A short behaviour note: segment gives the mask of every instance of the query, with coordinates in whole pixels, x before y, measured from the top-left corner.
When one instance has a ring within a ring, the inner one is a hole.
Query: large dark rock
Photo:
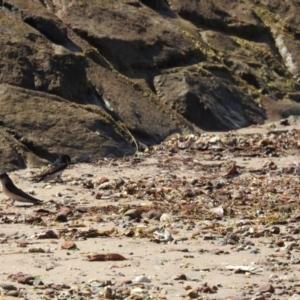
[[[170,106],[170,107],[201,128],[208,131],[215,130],[220,130],[235,129],[248,126],[254,123],[263,122],[263,115],[258,106],[243,90],[238,88],[236,82],[232,79],[215,76],[203,76],[196,67],[179,71],[174,73],[157,76],[154,81],[157,92]]]
[[[68,153],[72,158],[73,162],[86,161],[94,160],[100,157],[117,157],[125,154],[129,155],[134,153],[134,148],[123,138],[126,134],[116,123],[112,122],[102,109],[95,106],[73,104],[56,96],[52,96],[41,92],[37,92],[2,84],[0,87],[0,123],[2,127],[0,133],[0,138],[2,141],[0,148],[1,152],[5,153],[6,166],[2,166],[1,172],[22,167],[35,167],[43,161],[40,158],[51,160],[57,159],[54,153]]]
[[[77,161],[97,159],[106,156],[120,156],[136,152],[135,141],[150,145],[159,142],[175,132],[183,133],[205,130],[228,130],[276,119],[293,114],[299,114],[300,85],[299,81],[300,49],[300,7],[293,0],[251,1],[227,0],[176,0],[66,1],[2,0],[0,14],[0,97],[1,107],[0,116],[1,162],[6,170],[29,166],[36,166],[55,157],[57,152],[67,152]]]

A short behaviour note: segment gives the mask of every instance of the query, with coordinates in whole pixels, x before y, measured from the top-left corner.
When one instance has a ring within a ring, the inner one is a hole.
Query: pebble
[[[187,280],[187,276],[184,274],[176,274],[178,275],[173,275],[171,278],[171,280]]]
[[[186,294],[186,297],[190,297],[192,299],[198,298],[198,289],[193,289],[189,290]]]
[[[143,275],[139,276],[138,276],[134,278],[134,281],[137,282],[141,282],[148,283],[152,281],[147,277]]]
[[[76,244],[72,241],[65,241],[61,246],[62,249],[68,250],[75,249],[77,248]]]
[[[9,291],[5,293],[6,296],[17,297],[19,297],[19,291]]]
[[[160,218],[160,222],[168,222],[172,221],[172,218],[169,214],[163,213]]]
[[[265,284],[260,285],[257,289],[257,292],[264,293],[271,292],[269,293],[274,293],[275,291],[274,287],[271,284],[267,283]]]
[[[131,293],[131,295],[144,293],[145,291],[146,290],[139,287],[135,287],[137,288],[133,288],[130,293]]]
[[[193,288],[188,284],[184,284],[183,287],[185,290],[190,290]]]
[[[15,290],[17,290],[17,287],[11,284],[4,283],[0,283],[0,287],[4,290],[10,291]]]

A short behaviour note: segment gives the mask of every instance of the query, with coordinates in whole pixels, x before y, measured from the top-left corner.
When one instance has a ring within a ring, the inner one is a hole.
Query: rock
[[[179,274],[172,276],[172,278],[170,279],[175,280],[187,280],[187,276],[184,274]]]
[[[132,284],[132,280],[130,279],[124,279],[120,280],[116,283],[119,285],[125,285]]]
[[[287,119],[281,119],[280,121],[280,125],[286,126],[290,125],[289,120]]]
[[[108,178],[103,176],[103,177],[100,178],[97,183],[99,184],[97,185],[100,185],[104,183],[109,181],[109,179]]]
[[[284,247],[285,246],[285,242],[282,240],[278,240],[280,241],[276,241],[276,245],[279,247]]]
[[[168,213],[163,213],[160,218],[160,221],[163,222],[170,222],[172,219],[171,215],[167,214]]]
[[[57,234],[52,230],[48,230],[40,234],[38,234],[37,239],[57,239],[59,238]]]
[[[274,226],[271,228],[271,232],[274,234],[279,234],[280,232],[280,227],[276,226]]]
[[[104,289],[102,293],[104,297],[104,299],[114,299],[113,290],[110,286],[106,286],[105,288],[104,286]]]
[[[257,292],[264,293],[269,293],[267,292],[274,293],[275,291],[275,290],[273,286],[271,284],[268,283],[260,285],[257,289]]]
[[[130,217],[132,219],[140,218],[141,216],[141,211],[137,209],[130,209],[124,213],[124,216]]]
[[[198,297],[198,289],[196,288],[197,289],[193,289],[189,290],[186,294],[186,297],[191,297],[189,298],[194,299]]]
[[[149,211],[142,216],[149,219],[159,220],[162,215],[163,214],[159,211],[155,210],[151,210]]]
[[[77,247],[77,245],[72,241],[65,241],[61,246],[61,248],[67,250],[76,249]]]
[[[146,283],[144,282],[148,283],[152,281],[147,277],[143,275],[140,276],[138,276],[134,278],[134,281],[137,282],[143,282]]]
[[[38,277],[36,277],[33,281],[32,285],[34,286],[43,285],[43,284],[42,280]]]
[[[26,275],[24,274],[23,276],[19,276],[17,280],[18,283],[32,285],[35,279],[35,277],[31,275]]]
[[[68,215],[72,214],[72,210],[69,208],[65,206],[61,208],[60,209],[60,213],[63,214]]]
[[[183,287],[185,290],[190,290],[193,288],[188,284],[184,284]]]
[[[67,215],[63,214],[58,214],[54,219],[54,221],[61,222],[67,222],[68,220]]]
[[[214,28],[227,28],[230,32],[234,32],[240,36],[248,36],[249,37],[253,35],[262,33],[265,29],[260,21],[253,15],[252,11],[249,6],[245,5],[244,3],[238,4],[238,2],[233,2],[229,10],[228,5],[229,1],[217,1],[215,0],[211,2],[209,0],[205,1],[199,7],[195,2],[188,6],[186,1],[175,0],[171,0],[170,2],[174,11],[185,18],[192,19],[192,16],[194,16],[195,20],[202,20],[206,26]],[[216,4],[218,7],[218,11],[214,10]],[[225,47],[229,45],[225,44],[222,46]],[[224,15],[221,13],[222,11]]]
[[[2,283],[0,286],[2,287],[0,288],[6,291],[17,291],[18,289],[17,287],[11,284]]]
[[[259,296],[254,296],[249,299],[251,300],[266,300],[266,297],[263,295],[257,295]]]
[[[102,138],[94,133],[102,127],[107,125],[107,139],[109,135],[111,140],[114,136],[121,142],[123,138],[119,135],[113,133],[113,128],[102,118],[98,114],[100,109],[96,109],[88,111],[78,106],[71,106],[62,99],[54,96],[49,97],[42,93],[27,91],[23,89],[19,89],[5,85],[0,85],[0,104],[6,103],[0,113],[0,120],[6,124],[10,124],[11,131],[0,130],[0,140],[10,134],[11,145],[15,145],[19,159],[19,165],[10,166],[15,169],[21,166],[27,165],[33,167],[41,163],[35,156],[31,155],[30,149],[34,149],[35,145],[39,144],[40,149],[38,154],[45,159],[54,160],[48,149],[54,147],[51,135],[55,135],[61,142],[65,144],[68,148],[61,148],[60,151],[68,153],[72,158],[76,157],[86,160],[108,155],[103,152],[110,151],[114,152],[113,148],[108,147],[100,151],[98,145],[102,143]],[[61,122],[65,119],[65,126],[71,122],[60,115],[62,111],[76,120],[72,125],[72,136],[65,130],[60,130],[56,127],[51,125]],[[86,143],[85,151],[72,151],[72,147],[76,147]],[[18,118],[15,118],[12,109],[18,106]],[[131,146],[123,139],[124,143],[123,147],[129,151]],[[48,123],[44,126],[36,125],[47,119]],[[37,112],[28,116],[26,112],[31,109]],[[47,131],[47,135],[39,142],[39,137]],[[22,126],[25,121],[29,126]],[[84,127],[94,128],[90,131]],[[11,99],[12,92],[14,97]],[[102,155],[98,155],[102,151]]]
[[[6,296],[17,297],[19,297],[19,291],[9,291],[5,293]]]
[[[254,102],[252,102],[248,95],[237,88],[235,82],[226,80],[225,79],[196,76],[182,68],[176,73],[160,75],[154,78],[154,84],[158,93],[164,95],[168,103],[179,113],[198,127],[204,130],[220,130],[225,128],[229,130],[248,126],[254,123],[259,123],[263,121],[263,112],[259,110]],[[252,111],[251,116],[245,112],[245,106]],[[218,97],[221,93],[224,97]],[[205,116],[199,119],[199,115]],[[226,109],[229,112],[225,113]]]

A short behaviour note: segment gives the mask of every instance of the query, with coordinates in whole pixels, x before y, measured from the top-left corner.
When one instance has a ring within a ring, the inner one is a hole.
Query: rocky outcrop
[[[226,130],[234,128],[239,128],[248,126],[254,123],[258,120],[262,121],[264,116],[261,110],[243,89],[230,74],[223,66],[202,64],[187,68],[181,69],[170,74],[159,75],[155,77],[154,82],[155,88],[159,96],[167,102],[172,109],[176,111],[201,129],[210,131],[217,130]],[[224,73],[224,76],[201,76],[202,68],[218,70],[218,74]]]
[[[157,143],[174,133],[198,132],[205,130],[228,130],[276,119],[291,114],[300,114],[298,102],[300,89],[299,78],[299,37],[300,9],[294,1],[220,0],[174,0],[68,1],[0,0],[0,100],[1,104],[0,119],[1,160],[5,170],[38,165],[44,161],[54,159],[58,152],[68,153],[77,161],[90,161],[106,156],[119,156],[133,154],[140,147]]]
[[[101,157],[115,157],[134,153],[134,149],[126,140],[126,132],[122,128],[100,109],[96,106],[76,104],[56,96],[52,96],[44,93],[20,88],[13,87],[4,84],[0,86],[0,119],[1,129],[0,134],[2,141],[0,148],[2,153],[6,153],[5,158],[9,168],[14,169],[18,167],[36,167],[43,162],[41,158],[52,161],[56,158],[55,153],[68,153],[72,158],[73,162],[87,161]]]

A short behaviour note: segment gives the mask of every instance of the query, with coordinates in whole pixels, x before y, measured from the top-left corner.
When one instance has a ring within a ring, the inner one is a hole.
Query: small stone
[[[61,214],[68,215],[72,213],[71,209],[65,206],[61,208],[59,213]]]
[[[141,216],[141,211],[140,211],[137,209],[130,209],[124,213],[124,216],[127,216],[133,219],[140,218]]]
[[[135,287],[137,288],[133,288],[131,291],[131,295],[140,294],[144,292],[145,290],[139,287]]]
[[[124,279],[117,282],[118,285],[123,285],[132,284],[132,280],[130,279]]]
[[[163,213],[165,214],[162,214],[160,218],[160,222],[169,222],[173,219],[172,218],[169,214]]]
[[[286,126],[290,125],[289,120],[287,119],[281,119],[280,121],[280,125]]]
[[[149,188],[155,187],[155,183],[152,179],[151,181],[147,181],[145,184],[146,187]]]
[[[191,143],[188,141],[184,141],[186,142],[178,142],[177,146],[178,146],[179,149],[183,150],[188,148],[188,146],[189,148]]]
[[[271,230],[272,233],[275,234],[279,234],[280,232],[280,228],[277,226],[273,226]]]
[[[77,247],[76,244],[72,241],[66,241],[61,245],[61,249],[69,250],[74,249],[78,248]]]
[[[18,247],[27,247],[28,243],[25,239],[21,239],[17,241],[18,245]]]
[[[79,292],[79,296],[80,295],[86,298],[87,297],[91,296],[91,294],[92,294],[90,290],[82,290]]]
[[[110,286],[106,286],[102,292],[102,293],[104,297],[104,299],[114,299],[113,292],[112,288]]]
[[[101,185],[101,184],[109,181],[110,180],[106,177],[102,177],[98,180],[98,184]]]
[[[192,289],[188,291],[186,295],[186,296],[192,298],[190,299],[194,299],[198,297],[198,289]]]
[[[98,190],[102,189],[105,190],[113,189],[114,187],[113,183],[110,181],[106,182],[105,182],[101,184],[98,186]]]
[[[38,239],[57,239],[59,238],[57,234],[52,230],[49,230],[45,232],[38,235],[37,238]]]
[[[42,280],[38,277],[36,277],[33,281],[32,285],[34,286],[43,285],[43,284]]]
[[[18,283],[32,285],[35,278],[31,275],[29,275],[23,274],[25,275],[20,275],[22,276],[18,277],[17,281]]]
[[[0,287],[4,290],[11,291],[16,291],[17,289],[17,287],[11,284],[2,283],[1,285],[0,283]]]
[[[28,249],[28,253],[45,253],[45,249],[41,248],[33,247],[35,248],[30,248]]]
[[[6,296],[17,297],[19,297],[19,291],[11,290],[13,291],[9,291],[5,293]]]
[[[173,276],[170,278],[173,280],[187,280],[187,276],[184,274],[178,274]]]
[[[284,247],[285,245],[284,241],[282,240],[279,241],[275,244],[279,247]]]
[[[67,216],[66,214],[59,214],[55,217],[54,221],[59,222],[67,222],[68,221]]]
[[[262,293],[268,293],[266,292],[274,293],[275,291],[274,287],[271,284],[268,283],[260,285],[256,291]]]
[[[264,295],[257,295],[259,296],[254,296],[249,299],[251,300],[265,300],[266,299]]]
[[[133,280],[136,282],[148,282],[148,283],[152,281],[147,277],[143,275],[142,276],[138,276]]]
[[[155,210],[151,210],[149,211],[142,216],[149,219],[159,220],[162,215],[163,214],[159,211]]]
[[[185,290],[190,290],[193,288],[188,284],[184,284],[183,287]]]

